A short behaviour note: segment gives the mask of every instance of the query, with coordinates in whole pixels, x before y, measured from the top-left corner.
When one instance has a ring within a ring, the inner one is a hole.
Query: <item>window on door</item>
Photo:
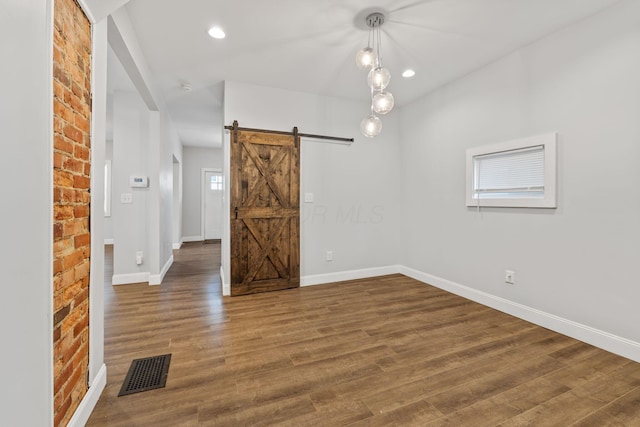
[[[223,187],[222,186],[222,176],[214,175],[213,174],[210,178],[210,189],[216,191],[222,191]]]

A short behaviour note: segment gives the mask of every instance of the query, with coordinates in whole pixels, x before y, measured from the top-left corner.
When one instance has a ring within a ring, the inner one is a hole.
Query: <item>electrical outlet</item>
[[[331,251],[327,251],[326,254],[326,260],[328,261],[332,261],[333,259],[333,252]]]
[[[514,283],[515,285],[515,272],[510,270],[505,270],[505,277],[504,279],[505,283],[513,285]]]

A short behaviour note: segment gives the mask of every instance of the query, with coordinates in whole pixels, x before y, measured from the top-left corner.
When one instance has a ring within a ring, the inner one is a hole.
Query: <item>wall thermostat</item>
[[[135,188],[145,188],[149,186],[149,182],[148,177],[144,176],[130,176],[129,181],[129,183],[130,187]]]

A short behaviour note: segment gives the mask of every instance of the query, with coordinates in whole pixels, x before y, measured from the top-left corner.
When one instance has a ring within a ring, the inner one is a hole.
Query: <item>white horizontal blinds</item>
[[[544,145],[482,155],[474,156],[474,199],[492,198],[544,197],[544,186],[545,168]]]

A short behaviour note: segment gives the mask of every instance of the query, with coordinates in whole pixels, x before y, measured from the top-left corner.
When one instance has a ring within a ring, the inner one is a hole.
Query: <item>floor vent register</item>
[[[162,355],[133,360],[119,393],[118,396],[122,396],[146,391],[165,387],[171,358],[171,354]]]

